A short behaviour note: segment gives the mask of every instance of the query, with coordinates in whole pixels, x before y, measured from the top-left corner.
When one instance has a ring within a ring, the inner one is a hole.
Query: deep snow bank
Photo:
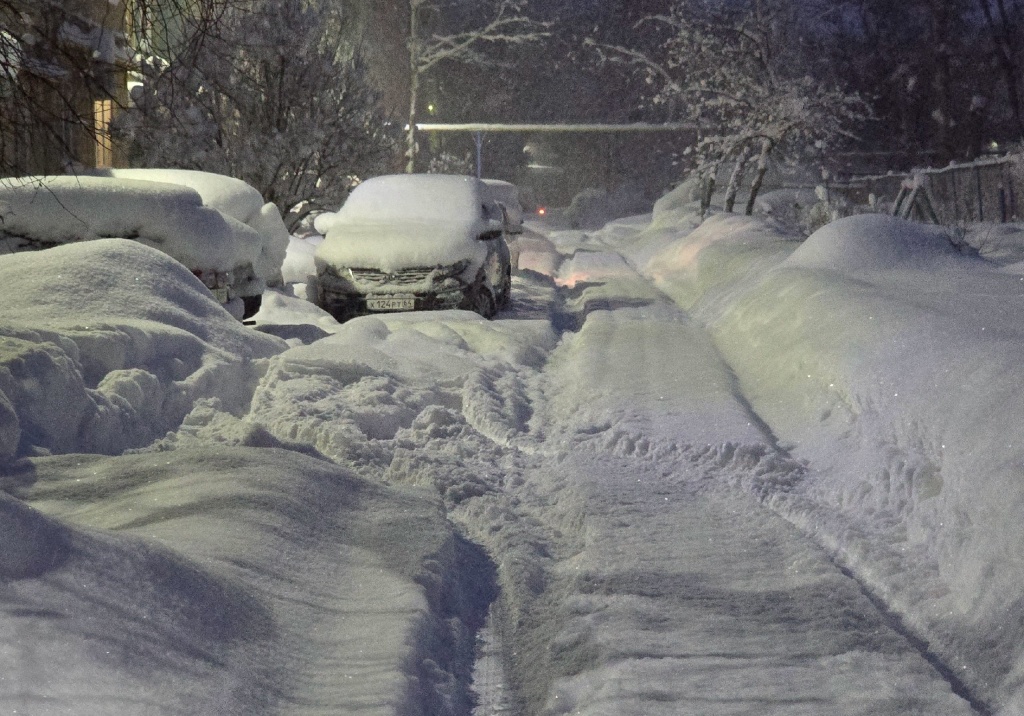
[[[82,451],[112,454],[141,446],[177,426],[198,399],[220,400],[226,410],[242,410],[261,371],[258,361],[286,349],[284,342],[243,327],[221,307],[189,271],[163,253],[128,240],[107,239],[0,257],[0,282],[4,287],[4,310],[0,322],[0,461],[21,455]]]
[[[77,455],[25,460],[2,484],[16,498],[0,498],[0,521],[5,545],[0,574],[4,578],[0,702],[9,712],[72,712],[78,714],[304,714],[361,712],[425,716],[466,714],[473,637],[492,595],[490,568],[480,553],[455,536],[435,499],[358,478],[343,468],[289,451],[206,445],[197,448],[117,457]]]
[[[831,546],[902,616],[980,698],[996,705],[1009,703],[1024,683],[1024,605],[1019,596],[1024,577],[1019,517],[1024,507],[1019,467],[1024,461],[1024,377],[1019,358],[1024,342],[1024,278],[954,249],[945,230],[881,216],[857,216],[835,222],[814,233],[803,245],[780,252],[742,248],[750,229],[724,218],[709,222],[653,261],[647,269],[671,294],[683,296],[710,329],[750,403],[796,457],[808,460],[810,470],[797,491],[772,497],[775,506]]]
[[[0,706],[29,713],[44,701],[49,709],[79,713],[301,714],[359,712],[423,716],[468,714],[474,636],[494,595],[493,568],[482,553],[456,535],[436,495],[422,489],[399,489],[353,474],[363,463],[342,467],[325,460],[313,443],[292,439],[289,418],[321,408],[299,391],[273,390],[279,383],[267,370],[272,357],[287,352],[288,343],[237,323],[184,267],[156,250],[125,240],[101,240],[0,259],[7,306],[0,323],[0,467],[3,600]],[[445,337],[468,355],[470,344],[483,352],[535,357],[533,341],[508,341],[470,313],[479,326],[449,329]],[[386,427],[392,415],[379,390],[371,387],[361,408],[368,425]],[[429,402],[424,428],[444,430],[448,413]],[[433,472],[440,478],[477,479],[472,467],[450,476],[456,453]],[[271,303],[268,311],[286,321],[289,307]],[[252,397],[261,381],[270,386],[251,411]],[[395,465],[416,465],[414,446]],[[356,357],[370,345],[349,346]],[[397,381],[398,400],[408,394]]]

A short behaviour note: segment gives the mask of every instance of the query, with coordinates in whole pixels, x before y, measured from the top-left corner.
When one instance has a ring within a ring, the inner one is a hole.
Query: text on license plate
[[[415,299],[411,297],[394,297],[390,298],[367,298],[367,309],[373,311],[403,311],[415,309]]]

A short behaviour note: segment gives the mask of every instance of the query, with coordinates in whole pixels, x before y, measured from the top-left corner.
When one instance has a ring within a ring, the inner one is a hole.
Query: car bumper
[[[462,307],[466,299],[465,289],[451,290],[442,292],[416,293],[371,293],[367,294],[340,292],[321,287],[318,291],[318,302],[322,308],[330,313],[339,321],[362,315],[408,311],[448,310]]]

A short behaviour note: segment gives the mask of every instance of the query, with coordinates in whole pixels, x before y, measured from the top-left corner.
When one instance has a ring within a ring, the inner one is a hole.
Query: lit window
[[[109,99],[94,100],[94,127],[95,149],[95,168],[113,167],[113,144],[111,134],[111,124],[113,117],[113,101]]]

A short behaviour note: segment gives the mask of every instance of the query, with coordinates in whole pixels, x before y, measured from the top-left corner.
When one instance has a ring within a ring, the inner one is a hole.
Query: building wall
[[[29,174],[60,173],[71,169],[120,163],[120,153],[109,133],[109,122],[127,100],[126,72],[128,55],[124,36],[125,0],[23,0],[19,16],[2,18],[10,35],[22,38],[32,35],[37,41],[22,44],[24,56],[17,73],[16,105],[20,113],[10,112],[16,119],[4,127],[3,148],[4,173]]]

